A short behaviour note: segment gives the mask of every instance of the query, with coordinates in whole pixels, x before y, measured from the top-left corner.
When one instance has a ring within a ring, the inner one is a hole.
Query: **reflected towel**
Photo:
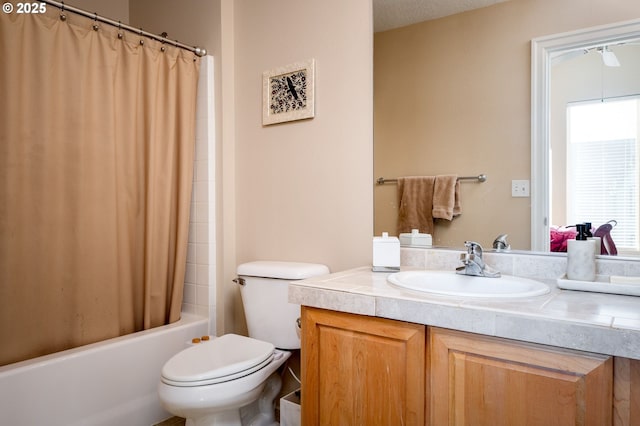
[[[434,225],[432,213],[435,178],[434,176],[411,176],[407,177],[398,178],[399,209],[398,214],[398,234],[403,233],[411,232],[412,229],[418,229],[423,233],[432,234]]]
[[[456,216],[460,215],[461,211],[459,197],[459,182],[456,175],[439,175],[435,177],[432,214],[433,218],[451,220]]]

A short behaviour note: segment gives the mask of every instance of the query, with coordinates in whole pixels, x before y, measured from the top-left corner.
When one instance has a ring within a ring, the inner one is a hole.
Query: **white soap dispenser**
[[[373,237],[373,266],[372,270],[375,272],[396,272],[400,270],[400,243],[398,237],[390,237],[387,232],[383,232],[381,237]]]
[[[566,274],[568,280],[591,281],[595,281],[596,275],[596,263],[595,259],[596,249],[596,241],[592,239],[588,239],[584,224],[578,224],[576,239],[567,241],[567,269]]]

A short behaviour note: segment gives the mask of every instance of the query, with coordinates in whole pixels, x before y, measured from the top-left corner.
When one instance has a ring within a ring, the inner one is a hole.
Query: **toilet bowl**
[[[260,413],[263,420],[254,424],[272,425],[275,421],[273,409],[269,407],[279,391],[281,384],[279,375],[275,371],[291,356],[290,352],[275,349],[272,344],[258,340],[233,334],[227,334],[215,339],[195,345],[179,353],[168,361],[163,368],[158,393],[164,407],[171,413],[192,420],[189,425],[241,425],[241,413],[239,409],[255,401],[260,405],[266,405],[270,408],[269,412]],[[269,378],[271,380],[270,387],[271,392],[264,392]],[[263,393],[265,398],[271,400],[260,404],[260,399]],[[276,386],[275,395],[271,394]]]
[[[282,384],[278,370],[292,354],[289,350],[298,349],[300,345],[296,322],[300,314],[300,306],[288,303],[288,282],[330,272],[325,265],[289,262],[262,262],[244,263],[238,267],[238,282],[242,284],[241,291],[250,337],[228,334],[192,346],[173,356],[163,367],[157,393],[165,409],[173,414],[187,419],[187,426],[231,425],[236,426],[251,424],[257,426],[277,424],[274,409],[274,401],[280,391]]]

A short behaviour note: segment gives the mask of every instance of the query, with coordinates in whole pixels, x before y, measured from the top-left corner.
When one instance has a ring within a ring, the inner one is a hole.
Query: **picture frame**
[[[315,60],[311,59],[306,61],[298,62],[263,72],[263,125],[268,125],[291,121],[313,118],[315,114],[314,80],[315,76]]]

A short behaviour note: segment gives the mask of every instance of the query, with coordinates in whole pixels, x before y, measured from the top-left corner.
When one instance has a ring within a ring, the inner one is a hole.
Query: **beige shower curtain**
[[[0,343],[0,365],[161,325],[179,319],[185,266],[193,162],[196,89],[199,63],[193,54],[65,11],[65,21],[52,5],[45,14],[0,13]]]

